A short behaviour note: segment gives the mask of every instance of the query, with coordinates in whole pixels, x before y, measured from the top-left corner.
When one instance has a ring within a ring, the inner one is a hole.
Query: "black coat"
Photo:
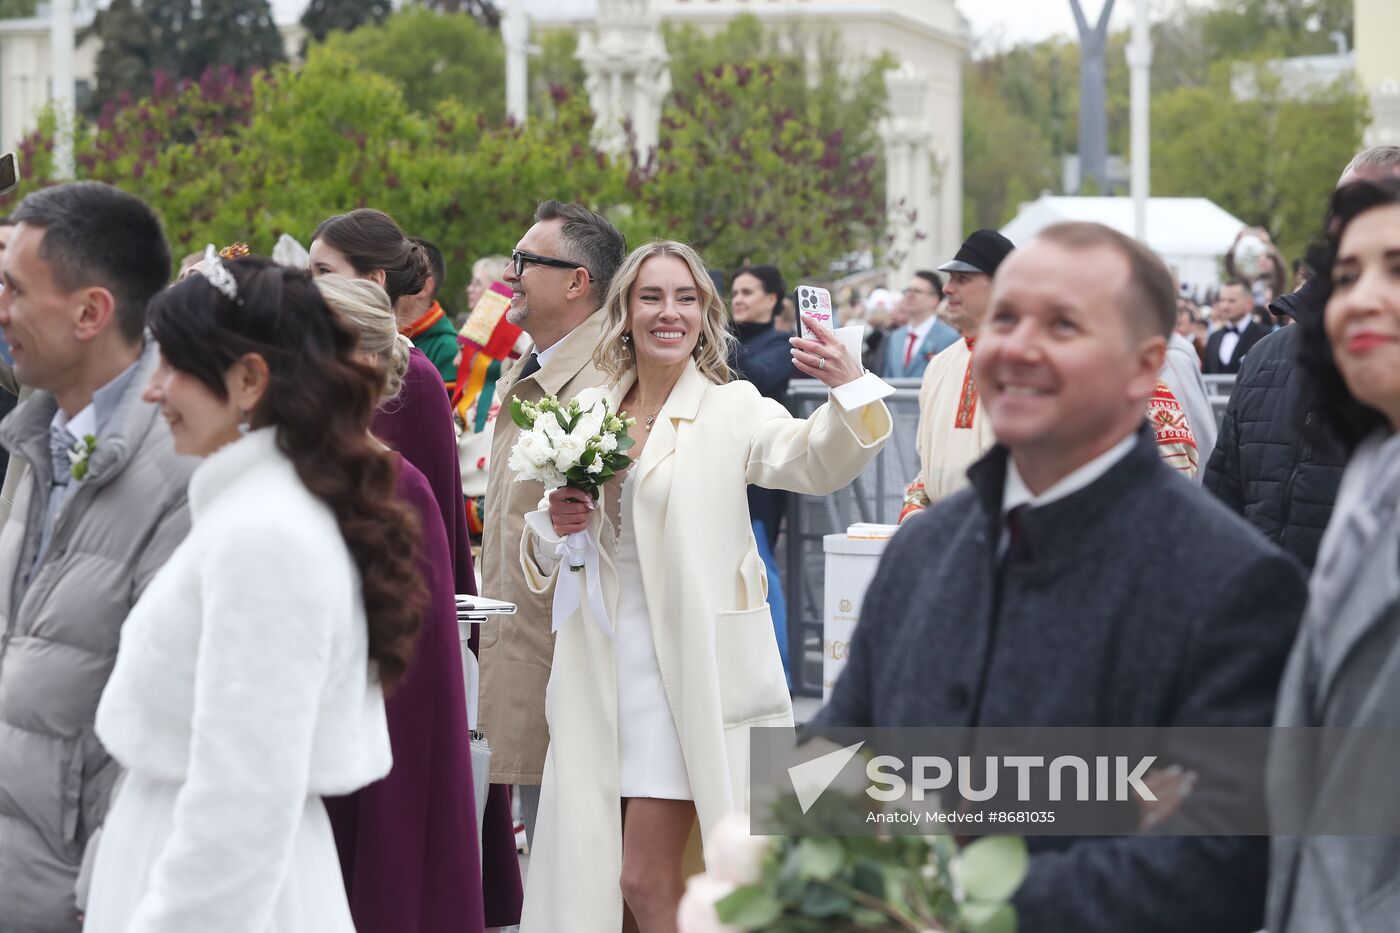
[[[890,542],[867,593],[845,669],[816,723],[831,726],[1260,726],[1272,722],[1275,695],[1306,596],[1305,580],[1294,562],[1161,462],[1151,430],[1145,427],[1132,451],[1098,480],[1067,497],[1026,512],[1022,522],[1031,560],[1007,570],[999,601],[993,600],[1007,451],[999,445],[968,471],[973,485],[909,520]],[[1250,933],[1262,924],[1267,842],[1262,838],[1031,837],[1032,867],[1015,899],[1021,933]]]
[[[1223,328],[1209,335],[1204,363],[1204,373],[1209,374],[1231,374],[1238,373],[1246,356],[1257,343],[1269,334],[1270,330],[1253,319],[1242,333],[1228,364],[1221,364],[1219,357],[1219,348],[1226,332]]]
[[[797,373],[792,363],[791,348],[787,334],[776,330],[771,321],[763,324],[747,323],[734,323],[730,326],[738,341],[731,363],[737,378],[752,382],[762,395],[775,400],[787,407],[789,382]],[[770,549],[775,547],[786,506],[786,492],[749,486],[748,497],[751,519],[763,522]]]
[[[1256,345],[1239,372],[1203,482],[1206,488],[1310,570],[1314,565],[1323,532],[1329,521],[1346,460],[1345,451],[1335,443],[1314,444],[1302,429],[1312,417],[1304,394],[1304,381],[1295,361],[1304,330],[1295,324],[1277,331]],[[1280,297],[1270,308],[1296,318],[1321,313],[1314,285],[1307,285],[1297,293]]]

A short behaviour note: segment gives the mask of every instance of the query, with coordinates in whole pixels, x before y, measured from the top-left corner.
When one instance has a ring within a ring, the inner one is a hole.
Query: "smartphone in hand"
[[[0,157],[0,195],[8,194],[18,186],[20,179],[17,160],[15,153],[9,152]]]
[[[797,312],[798,334],[806,337],[805,330],[804,315],[809,315],[830,329],[834,329],[832,297],[828,290],[817,286],[799,285],[794,291],[794,304]]]

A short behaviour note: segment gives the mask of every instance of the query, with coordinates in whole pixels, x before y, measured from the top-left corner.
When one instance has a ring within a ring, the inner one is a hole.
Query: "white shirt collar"
[[[1020,475],[1013,458],[1008,456],[1002,507],[1003,517],[1016,506],[1025,505],[1036,508],[1064,498],[1088,486],[1105,474],[1131,451],[1138,441],[1138,432],[1134,430],[1107,451],[1068,474],[1038,496],[1033,494]]]
[[[548,360],[556,351],[562,341],[557,341],[548,348],[542,350],[537,347],[533,351],[537,358],[541,369],[545,366]]]
[[[915,326],[910,324],[910,332],[916,339],[915,345],[917,346],[922,343],[937,321],[937,313],[929,315],[921,324]]]
[[[67,429],[70,435],[79,440],[89,435],[96,437],[100,435],[113,410],[117,407],[140,362],[139,358],[108,383],[96,390],[88,404],[70,419],[66,416],[61,408],[57,408],[51,420],[51,426]]]

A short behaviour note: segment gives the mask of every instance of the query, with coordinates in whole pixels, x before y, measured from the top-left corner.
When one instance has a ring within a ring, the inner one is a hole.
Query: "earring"
[[[241,411],[237,427],[240,434],[245,436],[251,429],[251,412],[248,410]]]
[[[698,346],[703,348],[706,344],[706,336],[702,333],[699,337],[698,342]]]
[[[623,333],[620,338],[622,343],[626,348],[630,348],[631,341],[632,339],[630,333]]]

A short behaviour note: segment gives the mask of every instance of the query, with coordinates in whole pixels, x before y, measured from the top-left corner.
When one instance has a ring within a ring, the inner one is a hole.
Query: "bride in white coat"
[[[125,771],[98,845],[85,929],[93,933],[354,933],[335,843],[321,796],[347,794],[386,775],[392,765],[382,689],[404,673],[419,619],[421,581],[415,567],[416,517],[395,498],[395,458],[368,434],[381,375],[356,359],[357,339],[330,312],[307,273],[251,258],[226,263],[211,255],[198,273],[155,297],[147,319],[162,359],[144,397],[161,406],[177,452],[203,458],[189,482],[191,531],[151,582],[123,625],[115,666],[96,712],[96,734]]]
[[[557,568],[556,546],[567,534],[588,528],[600,544],[602,588],[614,636],[581,608],[559,627],[545,705],[551,739],[543,777],[538,837],[532,847],[522,927],[523,933],[614,933],[622,929],[625,902],[642,933],[674,932],[681,893],[683,852],[697,819],[703,841],[726,812],[748,808],[748,728],[792,723],[791,703],[766,601],[766,573],[751,531],[745,495],[749,484],[820,496],[853,481],[882,447],[892,427],[889,413],[879,401],[847,408],[834,399],[803,421],[744,382],[730,382],[725,308],[694,249],[665,241],[634,250],[617,274],[604,307],[605,335],[594,360],[614,381],[578,397],[585,404],[601,396],[635,417],[633,465],[605,488],[597,507],[578,489],[555,490],[545,508],[528,516],[521,554],[529,586],[543,593]],[[797,369],[835,389],[861,379],[861,370],[827,328],[805,320],[811,339],[792,338]]]

